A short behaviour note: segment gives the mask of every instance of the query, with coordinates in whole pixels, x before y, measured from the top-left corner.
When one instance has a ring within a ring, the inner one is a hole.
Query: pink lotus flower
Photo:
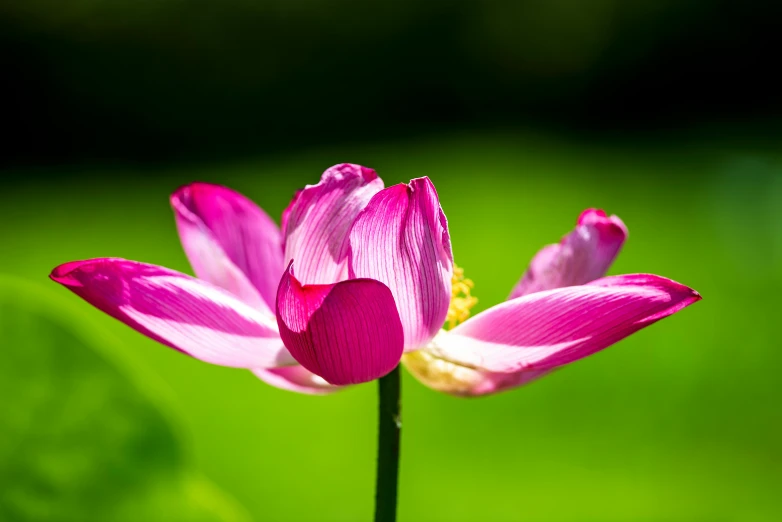
[[[104,258],[66,263],[55,268],[50,277],[100,309],[155,340],[201,360],[220,365],[252,369],[264,382],[301,393],[327,393],[346,385],[370,381],[389,373],[402,359],[415,376],[433,388],[458,395],[482,395],[516,386],[604,348],[699,299],[695,291],[657,275],[632,275],[600,279],[620,249],[627,232],[619,219],[591,209],[581,216],[578,227],[559,244],[544,248],[536,257],[509,300],[465,321],[474,299],[469,294],[469,284],[454,267],[447,224],[433,185],[427,177],[387,188],[372,169],[343,163],[327,170],[319,183],[300,190],[282,215],[281,231],[262,210],[243,196],[222,186],[196,183],[180,188],[171,198],[182,243],[198,279],[161,267],[124,259]],[[441,330],[447,319],[450,324],[465,322],[448,331]]]
[[[326,170],[319,183],[299,191],[283,214],[281,231],[261,209],[241,195],[221,186],[197,183],[179,189],[171,198],[182,243],[198,279],[166,268],[123,259],[105,258],[72,262],[56,267],[50,277],[103,311],[153,339],[203,361],[226,366],[252,369],[264,380],[280,387],[311,393],[330,391],[334,386],[366,382],[387,374],[398,365],[405,343],[424,345],[437,333],[447,313],[452,265],[445,223],[433,185],[426,177],[383,190],[383,183],[373,170],[345,163]],[[373,264],[379,247],[363,247],[361,243],[384,238],[394,241],[384,252],[388,267],[404,271],[405,277],[387,284],[365,276],[364,264]]]

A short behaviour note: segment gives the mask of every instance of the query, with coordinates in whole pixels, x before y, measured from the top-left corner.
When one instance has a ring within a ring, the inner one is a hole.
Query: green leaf
[[[244,511],[205,478],[193,472],[177,432],[159,397],[144,393],[151,388],[151,378],[145,378],[143,390],[126,372],[129,363],[112,361],[120,351],[105,349],[112,341],[92,325],[66,301],[54,293],[23,282],[0,277],[0,497],[0,520],[11,522],[22,521],[104,522],[121,521],[243,522],[248,519]]]

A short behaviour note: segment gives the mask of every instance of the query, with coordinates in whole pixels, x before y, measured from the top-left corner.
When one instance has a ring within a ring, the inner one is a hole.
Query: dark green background
[[[377,390],[370,383],[329,397],[308,397],[270,388],[247,372],[211,366],[162,347],[103,315],[45,278],[53,266],[74,259],[115,255],[189,271],[166,198],[179,185],[196,180],[227,184],[256,200],[276,221],[296,188],[315,182],[326,167],[345,160],[374,167],[389,185],[427,174],[434,181],[449,220],[456,261],[474,281],[479,311],[504,299],[537,249],[569,231],[580,211],[594,205],[621,216],[631,235],[611,273],[650,272],[670,277],[699,290],[705,300],[599,354],[520,390],[470,401],[439,395],[405,375],[400,519],[410,521],[774,521],[782,517],[782,426],[778,313],[782,278],[782,168],[776,83],[772,82],[774,9],[758,2],[578,2],[289,2],[59,2],[38,0],[6,3],[0,8],[7,111],[2,123],[15,134],[4,142],[0,274],[0,520],[368,521],[372,508]]]
[[[455,128],[488,129],[529,124],[590,137],[598,133],[621,137],[628,131],[665,133],[683,127],[721,124],[782,115],[781,82],[777,73],[782,36],[778,28],[782,5],[762,0],[444,0],[434,1],[292,0],[5,0],[0,7],[0,63],[5,77],[0,87],[4,107],[2,125],[10,131],[0,145],[0,162],[17,164],[98,161],[178,161],[273,152],[359,140],[403,139]]]

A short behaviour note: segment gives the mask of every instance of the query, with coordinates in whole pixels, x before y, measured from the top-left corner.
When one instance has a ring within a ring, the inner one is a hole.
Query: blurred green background
[[[610,273],[651,272],[670,277],[701,291],[703,302],[523,389],[472,401],[436,394],[405,374],[400,521],[774,521],[782,518],[782,400],[777,297],[782,289],[782,162],[778,84],[773,76],[778,8],[763,3],[570,1],[411,2],[294,1],[161,2],[20,0],[0,5],[6,127],[12,136],[3,140],[0,245],[0,521],[362,521],[372,513],[376,410],[376,386],[367,384],[327,397],[308,397],[270,388],[246,371],[210,366],[160,346],[104,315],[45,279],[52,267],[68,260],[107,256],[131,258],[189,272],[166,198],[179,185],[197,180],[226,184],[250,196],[277,220],[294,192],[334,163],[349,161],[374,167],[389,185],[427,174],[436,183],[449,222],[456,261],[474,281],[479,311],[504,299],[537,249],[569,232],[580,211],[593,205],[623,217],[631,236]]]

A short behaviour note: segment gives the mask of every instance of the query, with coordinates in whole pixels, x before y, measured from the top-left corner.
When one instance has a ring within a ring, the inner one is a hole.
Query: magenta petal
[[[284,390],[313,395],[322,395],[332,393],[344,389],[344,387],[331,385],[320,377],[307,370],[303,366],[297,365],[287,367],[264,369],[254,369],[253,372],[256,376],[268,384]]]
[[[533,259],[524,275],[509,297],[511,299],[535,292],[568,286],[581,285],[604,276],[606,272],[619,252],[627,236],[627,229],[622,221],[616,216],[607,216],[603,210],[586,209],[579,218],[576,228],[562,239],[560,243],[544,247]]]
[[[453,259],[446,219],[440,206],[436,190],[428,177],[411,180],[410,185],[402,184],[390,187],[376,194],[357,218],[350,235],[350,277],[367,277],[386,283],[393,293],[404,328],[406,349],[415,349],[427,344],[443,325],[450,304],[453,269]]]
[[[63,264],[53,270],[50,277],[99,309],[153,339],[198,359],[218,365],[251,368],[287,365],[294,362],[282,343],[272,317],[266,316],[222,289],[208,283],[166,268],[117,258],[100,258]]]
[[[531,294],[499,304],[469,319],[452,330],[441,334],[435,341],[434,353],[439,357],[462,365],[492,372],[511,372],[552,369],[572,362],[594,353],[661,319],[670,315],[699,300],[701,296],[692,289],[660,276],[640,274],[609,277],[598,280],[586,285],[569,287]]]
[[[340,164],[326,170],[318,184],[310,185],[299,191],[283,214],[282,225],[284,240],[284,256],[286,264],[296,258],[297,278],[305,284],[330,284],[346,278],[347,272],[346,268],[348,243],[347,236],[356,216],[374,195],[383,188],[383,182],[372,169],[352,164]]]
[[[403,347],[403,332],[392,294],[384,284],[370,279],[356,279],[329,285],[303,285],[293,276],[292,262],[280,283],[277,299],[277,319],[282,339],[292,356],[306,369],[335,385],[354,384],[374,380],[390,372],[399,362]]]
[[[225,187],[203,183],[194,183],[178,189],[170,198],[175,211],[177,226],[184,249],[197,276],[233,293],[249,304],[272,314],[279,280],[284,268],[281,235],[277,226],[258,206],[242,195]]]

